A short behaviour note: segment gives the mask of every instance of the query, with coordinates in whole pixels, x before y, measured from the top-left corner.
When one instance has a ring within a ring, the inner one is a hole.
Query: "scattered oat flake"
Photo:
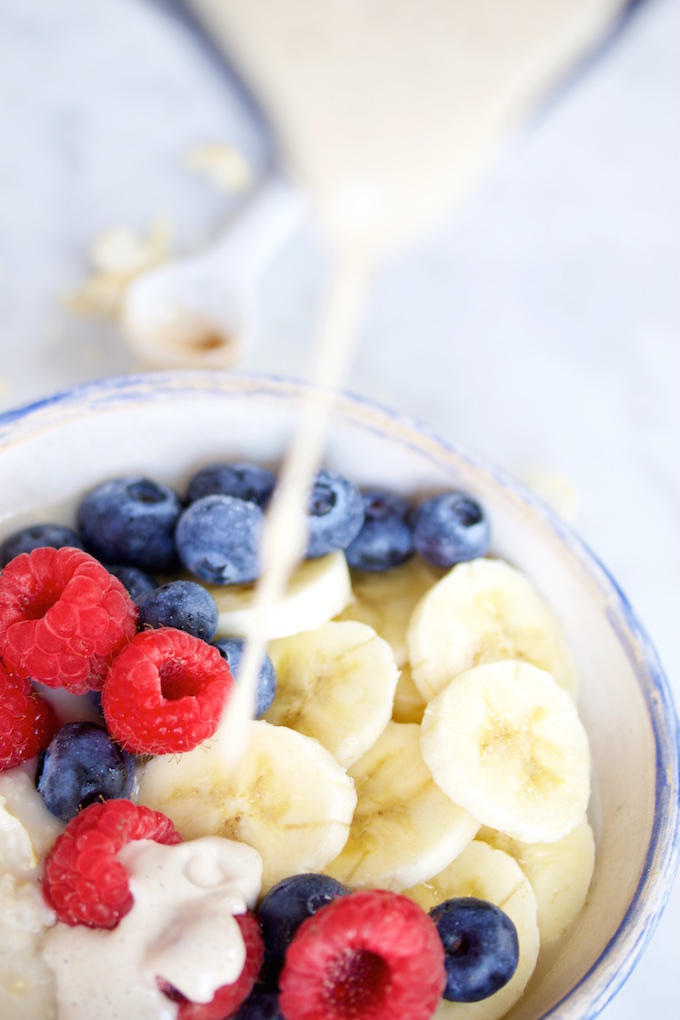
[[[523,472],[523,482],[565,520],[572,521],[575,517],[581,501],[577,487],[569,477],[559,470],[542,466],[534,466]]]
[[[141,238],[128,228],[122,227],[113,228],[103,233],[93,242],[90,255],[95,270],[124,277],[132,277],[163,260],[168,255],[171,229],[167,221],[158,221],[152,228],[149,236],[145,239]]]
[[[107,318],[116,318],[129,280],[107,274],[96,274],[84,282],[80,288],[63,295],[61,300],[64,306],[71,312],[77,315]]]
[[[172,230],[170,222],[165,219],[157,219],[146,238],[141,237],[128,227],[115,227],[104,232],[95,239],[90,248],[90,259],[94,272],[79,288],[63,296],[62,302],[69,311],[78,315],[115,319],[119,314],[127,286],[138,275],[165,261],[169,255]]]
[[[221,189],[237,192],[245,190],[252,185],[253,175],[250,166],[242,152],[232,146],[222,143],[216,143],[200,146],[192,150],[187,154],[185,162],[188,169],[203,174],[217,187]]]

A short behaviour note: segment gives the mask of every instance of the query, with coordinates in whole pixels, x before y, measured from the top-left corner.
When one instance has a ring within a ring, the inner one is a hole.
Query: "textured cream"
[[[215,837],[207,837],[169,847],[146,839],[129,843],[116,855],[129,873],[134,906],[114,929],[96,929],[59,923],[48,931],[45,942],[45,958],[54,971],[59,1020],[123,1020],[140,1017],[149,1020],[175,1020],[178,1006],[160,992],[155,976],[165,979],[193,1002],[210,1002],[217,988],[237,980],[245,960],[245,945],[234,916],[255,905],[260,889],[262,863],[258,853],[246,845]]]

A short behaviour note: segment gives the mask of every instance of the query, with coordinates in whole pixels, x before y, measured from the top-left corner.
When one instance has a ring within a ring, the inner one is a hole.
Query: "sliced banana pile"
[[[577,679],[573,661],[556,617],[525,575],[502,560],[481,559],[459,564],[443,576],[417,558],[382,574],[349,573],[342,552],[302,564],[269,621],[269,652],[277,672],[277,694],[263,721],[253,723],[246,757],[229,772],[214,743],[183,755],[157,758],[139,769],[139,802],[168,813],[186,838],[215,833],[251,843],[264,857],[264,892],[282,878],[303,871],[323,871],[352,887],[403,890],[427,909],[451,897],[473,895],[498,904],[517,925],[521,964],[509,984],[485,1001],[468,1004],[443,1002],[435,1016],[444,1020],[497,1020],[518,1000],[535,966],[540,944],[560,937],[584,904],[594,867],[594,839],[585,815],[590,793],[590,757],[587,737],[576,710]],[[253,615],[252,587],[210,588],[220,607],[219,636],[248,636]]]

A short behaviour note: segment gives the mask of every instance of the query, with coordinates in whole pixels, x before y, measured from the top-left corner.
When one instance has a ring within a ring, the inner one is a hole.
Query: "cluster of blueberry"
[[[276,482],[273,472],[253,464],[212,465],[198,472],[190,481],[185,500],[168,487],[144,478],[121,478],[100,485],[84,498],[77,513],[77,531],[56,525],[38,525],[13,534],[0,547],[0,562],[3,566],[17,555],[43,545],[85,547],[121,579],[136,600],[158,587],[149,573],[170,574],[181,564],[201,580],[216,584],[250,583],[259,576],[258,547],[264,512]],[[351,567],[369,571],[384,571],[405,561],[416,552],[436,567],[448,568],[458,562],[485,555],[489,544],[489,524],[479,504],[466,494],[453,491],[426,498],[414,508],[394,494],[372,489],[360,492],[351,482],[333,471],[321,469],[308,496],[308,557],[315,558],[342,548]]]

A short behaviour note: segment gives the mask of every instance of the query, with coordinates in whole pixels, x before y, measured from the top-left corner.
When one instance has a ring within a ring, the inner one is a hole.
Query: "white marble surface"
[[[581,497],[574,524],[619,580],[653,636],[680,703],[680,643],[677,616],[680,563],[680,319],[677,302],[680,267],[680,146],[678,140],[678,0],[647,0],[626,32],[505,150],[471,202],[432,236],[384,270],[371,297],[350,388],[406,411],[520,475],[529,467],[560,468]],[[83,278],[88,243],[99,230],[120,223],[145,229],[161,213],[173,218],[178,253],[197,247],[216,234],[238,199],[215,191],[182,168],[183,156],[195,144],[223,139],[240,147],[260,173],[270,160],[268,141],[209,50],[171,4],[141,0],[0,0],[0,90],[3,106],[0,152],[0,409],[19,405],[80,381],[133,369],[135,362],[113,327],[73,319],[59,307],[58,296]],[[309,234],[301,232],[280,255],[260,286],[261,336],[240,367],[301,375],[323,276],[323,261]],[[641,964],[603,1015],[605,1020],[670,1019],[680,1015],[680,977],[676,950],[680,918],[680,889],[677,882],[668,908]]]

